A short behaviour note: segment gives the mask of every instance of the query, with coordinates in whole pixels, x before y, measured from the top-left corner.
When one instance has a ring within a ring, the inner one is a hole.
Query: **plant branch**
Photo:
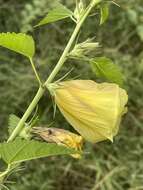
[[[92,0],[89,5],[85,10],[81,16],[78,23],[77,23],[75,28],[67,45],[63,53],[56,66],[52,72],[49,76],[43,86],[42,84],[39,76],[37,72],[32,59],[30,59],[31,64],[37,79],[40,85],[40,86],[34,98],[27,109],[23,116],[20,120],[18,124],[8,139],[7,142],[13,141],[22,130],[26,121],[29,117],[37,105],[39,101],[43,95],[46,90],[47,89],[43,87],[45,87],[50,83],[51,83],[57,74],[58,73],[68,57],[69,56],[67,56],[78,34],[82,25],[89,14],[91,10],[94,6],[102,1],[103,0]],[[8,174],[11,168],[11,165],[8,165],[8,167],[4,172],[0,173],[0,180],[3,181],[5,176]]]
[[[70,49],[72,45],[78,34],[83,23],[93,7],[101,1],[102,0],[92,0],[91,2],[81,17],[80,21],[78,22],[74,31],[64,51],[61,57],[56,66],[48,78],[45,83],[45,87],[46,86],[53,81],[53,80],[57,74],[58,73],[65,62]]]
[[[1,181],[2,183],[5,177],[11,170],[11,165],[9,163],[5,171],[1,173],[0,174],[0,183],[1,185]]]
[[[74,42],[78,34],[83,23],[93,7],[101,1],[102,0],[92,0],[88,7],[86,9],[81,17],[80,21],[78,22],[72,35],[63,53],[56,66],[44,84],[46,86],[50,83],[52,82],[56,75],[58,73],[65,62],[67,58],[68,52],[69,54],[70,49]],[[7,142],[9,142],[15,139],[16,136],[20,133],[24,126],[24,124],[30,115],[43,95],[45,91],[45,88],[40,87],[38,91],[33,100],[24,114],[17,126],[12,133],[9,138]]]
[[[41,87],[38,89],[38,91],[33,100],[26,111],[23,116],[19,122],[17,126],[12,133],[9,138],[7,142],[9,142],[15,139],[16,136],[20,133],[24,126],[24,124],[34,109],[39,101],[43,95],[45,91],[45,89]]]

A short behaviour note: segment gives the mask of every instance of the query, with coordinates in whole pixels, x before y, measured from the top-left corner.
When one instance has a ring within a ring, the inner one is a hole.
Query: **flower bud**
[[[69,53],[69,57],[74,58],[81,58],[87,55],[89,55],[93,52],[97,50],[98,47],[99,49],[99,43],[97,42],[93,42],[93,39],[87,39],[87,40],[81,43],[75,45],[75,46],[71,52]]]
[[[49,127],[51,128],[41,127],[34,127],[31,132],[45,141],[51,143],[55,143],[59,145],[63,145],[67,147],[72,148],[80,152],[82,151],[83,142],[83,138],[81,136],[71,132],[67,130],[57,128]],[[82,156],[78,153],[76,154],[72,154],[71,156],[75,158],[79,158]]]
[[[83,1],[84,0],[79,0],[74,11],[74,16],[77,20],[78,22],[80,18],[85,9],[85,5]]]
[[[90,80],[73,80],[50,85],[49,90],[52,90],[52,94],[54,95],[55,101],[60,110],[69,123],[87,140],[94,143],[108,139],[112,141],[114,136],[118,133],[120,123],[122,115],[128,110],[125,106],[128,100],[127,92],[116,84],[112,83],[102,83],[100,84]]]

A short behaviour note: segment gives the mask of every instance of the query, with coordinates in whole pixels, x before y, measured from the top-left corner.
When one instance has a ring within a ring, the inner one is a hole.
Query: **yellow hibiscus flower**
[[[112,83],[97,83],[91,80],[72,80],[68,81],[50,84],[48,87],[54,97],[56,103],[62,113],[68,122],[87,140],[94,143],[108,139],[112,141],[114,136],[118,133],[119,127],[121,120],[122,115],[127,111],[126,105],[128,100],[128,96],[125,90],[121,88],[116,84]]]

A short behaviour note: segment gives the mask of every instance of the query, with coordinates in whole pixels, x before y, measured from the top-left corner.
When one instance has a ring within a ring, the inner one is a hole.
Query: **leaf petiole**
[[[29,57],[29,60],[31,64],[33,70],[37,80],[38,80],[39,85],[42,86],[42,83],[38,73],[34,64],[33,59]]]

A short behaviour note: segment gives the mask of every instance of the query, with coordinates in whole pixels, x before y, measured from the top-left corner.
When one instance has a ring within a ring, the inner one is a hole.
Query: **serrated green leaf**
[[[121,72],[120,71],[119,67],[112,62],[113,61],[108,58],[104,57],[98,57],[100,58],[95,58],[90,61],[93,72],[95,72],[95,74],[99,77],[106,79],[111,82],[118,83],[116,84],[122,85],[123,83],[123,76]]]
[[[71,154],[76,153],[78,152],[74,150],[69,148],[52,143],[48,143],[35,141],[30,141],[26,140],[16,139],[17,140],[7,143],[1,143],[0,146],[0,155],[3,160],[8,164],[17,163],[34,159],[41,158],[49,156],[60,155]]]
[[[4,47],[21,54],[27,57],[33,58],[32,57],[34,56],[35,50],[35,45],[34,41],[32,37],[23,33],[0,33],[0,46]]]
[[[106,4],[101,5],[100,9],[101,15],[100,20],[100,24],[101,26],[104,22],[105,24],[105,22],[108,18],[109,14],[109,6],[106,2]]]
[[[12,113],[9,117],[8,124],[8,132],[10,136],[11,134],[19,122],[20,120],[20,118],[13,114]]]
[[[73,15],[73,12],[71,11],[67,8],[61,4],[58,4],[58,6],[49,12],[46,16],[47,17],[45,17],[35,26],[39,26],[54,22],[70,17]]]

